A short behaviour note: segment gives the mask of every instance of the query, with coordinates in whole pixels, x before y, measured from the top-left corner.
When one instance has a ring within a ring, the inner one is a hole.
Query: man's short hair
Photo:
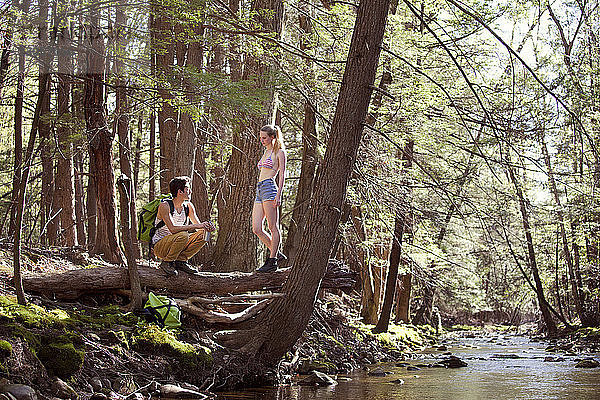
[[[190,185],[190,178],[186,176],[180,176],[174,178],[170,181],[169,185],[170,193],[174,199],[177,195],[179,190],[184,191],[185,187]]]

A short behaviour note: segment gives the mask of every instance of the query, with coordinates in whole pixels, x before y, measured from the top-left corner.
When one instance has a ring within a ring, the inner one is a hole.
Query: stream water
[[[338,375],[338,385],[324,388],[293,385],[269,388],[248,389],[242,392],[220,393],[218,400],[258,399],[265,400],[299,400],[320,399],[343,400],[365,399],[374,400],[401,399],[413,400],[434,399],[457,400],[502,399],[559,399],[600,400],[600,368],[576,368],[577,361],[588,357],[600,361],[600,353],[587,352],[574,354],[566,352],[552,353],[545,352],[548,342],[532,342],[528,337],[498,334],[489,335],[479,334],[475,337],[471,334],[463,333],[446,339],[447,350],[427,350],[406,361],[411,366],[434,363],[449,356],[442,354],[450,352],[468,363],[466,367],[451,369],[422,367],[416,371],[408,371],[406,366],[398,366],[394,363],[373,365],[371,369],[381,367],[392,374],[382,377],[369,376],[367,371],[356,371],[348,375]],[[563,361],[553,362],[543,361],[547,357],[560,357]],[[392,383],[400,379],[404,383]]]

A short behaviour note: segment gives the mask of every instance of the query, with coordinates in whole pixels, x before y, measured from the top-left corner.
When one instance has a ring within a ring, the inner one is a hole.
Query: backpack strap
[[[175,210],[173,200],[169,199],[168,199],[164,201],[169,205],[170,209],[170,213],[172,216]],[[155,229],[154,233],[155,232],[164,226],[165,226],[165,224],[164,220],[160,220],[155,226],[154,229]],[[187,210],[186,212],[186,218],[187,216]]]

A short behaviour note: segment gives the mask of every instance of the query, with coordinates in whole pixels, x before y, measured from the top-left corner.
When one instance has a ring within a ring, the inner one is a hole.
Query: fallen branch
[[[268,305],[272,300],[272,298],[265,299],[249,307],[243,311],[236,313],[227,313],[210,311],[198,305],[193,300],[193,298],[188,298],[183,300],[175,299],[175,301],[182,311],[187,312],[200,318],[210,323],[219,324],[234,324],[246,321],[256,315]],[[280,293],[277,297],[281,297],[284,295]]]
[[[157,268],[139,267],[139,273],[141,286],[144,291],[165,291],[172,297],[185,298],[197,295],[208,296],[212,295],[221,296],[260,291],[276,291],[280,290],[288,275],[290,269],[283,269],[270,273],[247,273],[239,272],[221,273],[201,272],[196,275],[181,273],[177,276],[168,278]],[[85,294],[113,293],[129,289],[129,281],[126,269],[121,267],[107,267],[101,267],[72,270],[60,273],[25,274],[23,278],[24,289],[28,292],[40,293],[62,299],[75,299]],[[328,269],[321,286],[322,288],[348,290],[352,288],[355,282],[356,273],[340,267],[340,262],[330,262]]]

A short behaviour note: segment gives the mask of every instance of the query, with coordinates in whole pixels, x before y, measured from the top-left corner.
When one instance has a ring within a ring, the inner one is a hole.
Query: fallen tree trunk
[[[237,294],[255,291],[276,291],[280,290],[289,273],[290,269],[284,269],[271,273],[245,273],[241,272],[219,273],[201,272],[197,275],[192,275],[181,273],[177,276],[167,278],[162,271],[154,268],[142,268],[138,269],[142,290],[147,291],[161,289],[167,291],[171,296],[182,298],[197,295],[203,296]],[[127,269],[118,267],[97,267],[50,274],[29,274],[23,277],[23,284],[25,291],[39,293],[62,299],[75,299],[85,294],[95,294],[129,289],[129,281],[127,273]],[[339,262],[333,261],[329,264],[322,287],[332,289],[351,290],[356,280],[355,273],[341,266]]]

